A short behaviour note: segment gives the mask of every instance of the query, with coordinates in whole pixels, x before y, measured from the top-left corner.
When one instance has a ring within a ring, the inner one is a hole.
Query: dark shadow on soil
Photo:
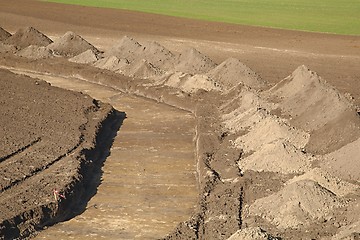
[[[77,204],[72,206],[70,211],[63,221],[67,221],[76,216],[81,214],[86,211],[87,205],[90,200],[97,192],[98,187],[101,183],[101,178],[103,173],[102,168],[106,159],[110,155],[113,142],[119,131],[123,123],[124,119],[126,119],[126,113],[114,110],[113,116],[109,118],[104,122],[102,127],[96,139],[96,148],[92,150],[88,150],[85,154],[87,159],[91,159],[94,163],[92,167],[85,169],[89,169],[87,172],[83,173],[84,178],[83,181],[83,192],[81,198]]]

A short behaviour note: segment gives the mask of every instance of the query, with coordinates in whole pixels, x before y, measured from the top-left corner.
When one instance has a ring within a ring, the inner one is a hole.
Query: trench
[[[42,79],[50,83],[54,86],[85,93],[96,99],[109,103],[116,109],[126,113],[126,118],[116,136],[107,158],[102,168],[101,184],[97,187],[97,192],[89,201],[83,213],[65,222],[59,223],[40,232],[34,239],[155,239],[162,238],[175,229],[179,222],[188,220],[195,209],[198,199],[198,189],[196,175],[196,167],[194,141],[195,118],[192,114],[175,108],[146,99],[125,94],[108,87],[73,78],[67,78],[30,73],[24,73],[30,76]]]

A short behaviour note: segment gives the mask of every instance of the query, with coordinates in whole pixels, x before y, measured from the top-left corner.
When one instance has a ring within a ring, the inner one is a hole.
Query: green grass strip
[[[360,35],[360,0],[42,0],[44,1],[105,8],[123,9],[174,16],[212,21],[277,28],[330,33],[350,35]]]

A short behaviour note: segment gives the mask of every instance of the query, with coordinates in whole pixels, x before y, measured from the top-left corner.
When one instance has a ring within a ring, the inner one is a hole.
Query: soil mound
[[[276,193],[267,197],[256,200],[249,208],[249,213],[252,215],[260,216],[282,229],[295,228],[309,225],[313,222],[318,221],[321,219],[325,219],[330,218],[334,209],[343,205],[336,195],[313,181],[307,180],[302,180],[286,185],[283,189]]]
[[[360,231],[360,221],[358,221],[352,224],[341,228],[337,234],[330,239],[332,240],[355,240],[359,239]]]
[[[274,96],[278,98],[280,108],[285,112],[297,118],[293,122],[297,125],[309,130],[316,130],[323,126],[328,122],[340,115],[347,109],[351,108],[350,102],[334,88],[328,84],[320,77],[315,73],[311,71],[305,66],[300,66],[289,76],[268,91]]]
[[[43,46],[47,46],[53,42],[52,40],[42,33],[40,32],[36,29],[32,27],[28,27],[26,28],[22,28],[18,30],[15,34],[5,40],[4,43],[13,45],[20,48],[24,48],[30,46],[30,45]]]
[[[235,133],[240,131],[245,130],[254,125],[269,115],[269,111],[275,108],[275,104],[266,101],[255,91],[249,88],[244,86],[241,90],[240,94],[236,94],[235,98],[234,98],[227,103],[221,106],[222,114],[223,112],[222,119],[225,126],[228,130]]]
[[[105,53],[106,56],[115,56],[120,59],[124,58],[132,62],[139,62],[143,59],[156,68],[164,70],[168,70],[172,68],[175,61],[175,56],[167,49],[165,47],[154,41],[147,42],[142,45],[134,39],[127,36],[124,36],[118,43],[113,46],[107,51]]]
[[[84,64],[93,63],[97,61],[100,58],[98,53],[95,52],[91,49],[89,49],[84,52],[74,57],[69,59],[70,62],[80,63]]]
[[[66,33],[47,47],[50,49],[56,54],[67,57],[73,57],[82,53],[90,49],[91,50],[95,53],[98,54],[99,52],[95,47],[80,36],[70,31]]]
[[[271,115],[266,115],[266,117],[254,125],[250,128],[248,133],[236,139],[236,144],[242,148],[245,152],[249,152],[256,151],[261,148],[268,144],[273,143],[277,141],[284,142],[289,142],[294,145],[298,149],[302,149],[307,143],[309,139],[309,134],[305,132],[300,129],[295,128],[289,125],[288,122],[275,116]]]
[[[332,175],[324,170],[320,168],[315,168],[311,170],[302,175],[295,177],[287,182],[287,184],[290,184],[297,181],[304,180],[311,180],[318,183],[319,184],[325,188],[336,194],[336,195],[341,197],[354,192],[360,187],[342,180],[339,178]]]
[[[5,40],[9,38],[10,36],[11,38],[11,34],[5,30],[1,27],[0,28],[0,42]]]
[[[211,70],[206,74],[218,82],[224,89],[229,90],[239,85],[240,84],[244,84],[251,87],[251,88],[260,89],[264,88],[266,86],[265,82],[261,78],[261,77],[237,59],[233,58],[229,58],[215,68]]]
[[[182,52],[179,57],[178,60],[177,64],[175,66],[175,71],[186,72],[186,73],[195,74],[203,74],[209,71],[217,65],[210,59],[210,58],[193,48],[191,48]]]
[[[6,44],[0,42],[0,53],[15,53],[17,50],[15,46]]]
[[[283,114],[290,116],[292,124],[307,131],[312,131],[312,139],[309,143],[308,149],[313,152],[320,153],[326,153],[337,149],[356,139],[360,136],[360,119],[357,115],[354,107],[345,96],[341,95],[336,89],[328,84],[320,77],[315,73],[311,71],[305,66],[300,66],[289,76],[280,82],[269,91],[271,98],[275,97]],[[327,140],[335,138],[340,140],[336,143]]]
[[[120,71],[126,67],[128,64],[129,66],[129,62],[128,60],[123,58],[119,59],[118,57],[114,56],[108,56],[110,57],[106,57],[95,62],[93,65],[98,68],[105,69],[116,72],[119,71]]]
[[[27,47],[16,53],[16,55],[27,58],[32,59],[40,59],[49,58],[53,56],[53,54],[51,50],[43,46],[37,46],[31,45]]]
[[[354,141],[360,137],[360,117],[357,112],[353,109],[348,109],[341,114],[340,114],[334,119],[325,124],[324,126],[317,130],[312,132],[311,137],[307,146],[306,145],[306,149],[310,152],[318,154],[324,154],[329,153],[335,151],[348,144]]]
[[[191,75],[187,73],[180,72],[176,72],[172,74],[168,77],[168,78],[164,84],[165,86],[169,86],[175,88],[179,88],[181,84],[191,77]]]
[[[134,39],[130,37],[126,36],[124,36],[118,43],[112,46],[109,50],[104,53],[107,57],[111,56],[115,56],[120,59],[124,58],[130,60],[128,61],[133,61],[136,59],[136,55],[138,51],[143,48],[142,47],[140,43],[139,43]]]
[[[239,161],[238,165],[243,171],[247,170],[251,170],[260,172],[264,171],[269,172],[273,172],[285,174],[302,173],[311,170],[311,163],[314,159],[312,157],[305,154],[290,143],[291,142],[284,141],[273,141],[275,142],[270,142],[264,145],[256,151],[249,156]]]
[[[239,230],[226,240],[265,240],[272,239],[270,235],[268,235],[265,231],[258,227],[248,227],[250,228],[246,228]]]
[[[197,75],[192,76],[188,78],[180,84],[179,88],[183,91],[187,93],[194,93],[201,89],[207,91],[212,91],[210,90],[219,91],[221,90],[219,86],[212,79],[205,75],[195,74]]]
[[[360,138],[355,141],[350,143],[334,152],[328,154],[324,156],[324,160],[321,163],[321,167],[325,169],[334,175],[343,179],[360,182],[360,163],[359,159],[360,153]]]
[[[154,77],[162,75],[164,73],[160,69],[156,67],[151,63],[144,59],[140,59],[126,66],[123,71],[125,75],[127,75],[131,77],[143,79],[154,78]]]
[[[169,70],[173,68],[175,60],[175,55],[163,46],[158,43],[159,42],[152,41],[151,42],[147,42],[143,45],[143,49],[141,53],[139,55],[158,68],[165,70]]]

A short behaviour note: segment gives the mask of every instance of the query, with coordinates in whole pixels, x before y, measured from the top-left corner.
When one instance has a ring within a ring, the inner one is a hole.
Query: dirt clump
[[[129,62],[128,60],[123,58],[119,59],[118,57],[114,56],[110,56],[108,57],[107,57],[100,59],[94,63],[93,64],[95,67],[108,70],[115,72],[122,71],[128,64],[129,66]]]
[[[311,139],[307,147],[310,151],[318,153],[325,153],[333,151],[360,137],[360,120],[357,115],[355,108],[349,100],[337,90],[320,77],[305,66],[300,66],[289,76],[268,91],[269,99],[277,102],[282,114],[288,116],[292,124],[307,131],[312,132],[312,138],[321,142],[321,145]],[[337,138],[337,144],[328,140]],[[348,122],[344,127],[343,120],[347,119]],[[348,137],[340,137],[343,135]]]
[[[80,63],[84,64],[88,64],[93,63],[100,59],[100,57],[98,53],[93,51],[92,49],[89,49],[84,52],[76,56],[69,59],[70,62]]]
[[[218,82],[224,89],[229,90],[239,85],[240,84],[244,84],[252,88],[257,89],[261,89],[267,86],[264,81],[261,77],[248,67],[237,59],[233,58],[229,58],[208,72],[207,75]]]
[[[340,178],[333,175],[332,175],[323,169],[321,168],[313,168],[304,174],[299,176],[297,176],[287,182],[286,184],[290,184],[297,181],[302,180],[311,180],[318,183],[319,184],[325,188],[336,194],[338,196],[342,197],[347,195],[351,193],[355,193],[358,188],[359,190],[359,186],[356,185],[345,181]]]
[[[56,54],[66,57],[74,57],[90,49],[91,50],[95,53],[99,53],[99,51],[95,47],[80,36],[74,33],[75,32],[68,31],[70,32],[67,32],[61,37],[57,39],[51,44],[47,47],[50,49]]]
[[[292,143],[296,148],[300,149],[305,146],[309,139],[309,134],[299,129],[292,127],[288,122],[283,119],[280,119],[275,116],[267,115],[264,119],[256,124],[250,128],[248,133],[236,139],[236,143],[247,152],[254,151],[260,149],[266,145],[273,143],[277,141],[285,142],[287,141]]]
[[[11,34],[1,27],[0,28],[0,42],[1,42],[9,38],[10,36],[11,38]]]
[[[18,50],[17,49],[15,46],[2,43],[1,41],[0,43],[0,53],[14,53]]]
[[[273,238],[262,229],[258,227],[249,227],[251,228],[246,228],[239,230],[226,240],[266,240],[271,239]]]
[[[136,59],[136,55],[137,51],[142,48],[141,44],[139,43],[134,39],[128,36],[124,36],[120,41],[111,47],[107,51],[103,52],[106,57],[113,56],[115,56],[120,59],[126,59],[130,61],[134,61]]]
[[[49,49],[43,46],[39,46],[31,45],[23,49],[16,53],[16,55],[27,58],[32,59],[37,59],[48,58],[53,57],[53,52]]]
[[[220,91],[221,89],[214,80],[207,76],[205,75],[197,74],[188,78],[179,85],[179,88],[183,91],[187,93],[192,93],[196,92],[201,89],[207,91]]]
[[[174,67],[175,71],[186,72],[186,73],[195,74],[203,74],[209,71],[216,66],[216,63],[215,63],[207,56],[201,53],[197,50],[194,48],[190,48],[186,50],[185,50],[179,55],[178,60]]]
[[[21,49],[22,49],[31,45],[42,46],[47,46],[53,42],[52,40],[42,33],[40,32],[36,29],[32,27],[28,27],[26,28],[22,28],[20,29],[11,36],[4,41],[4,43],[8,44],[13,45]]]
[[[141,56],[152,64],[156,67],[167,71],[172,69],[176,59],[176,57],[173,53],[157,42],[153,41],[149,41],[151,42],[146,42],[142,45],[143,47],[142,51],[137,54]]]
[[[324,155],[323,159],[319,162],[320,166],[333,174],[338,177],[346,180],[360,182],[360,161],[357,160],[360,153],[360,138],[355,141],[350,143],[335,151],[328,154]]]
[[[255,201],[249,208],[249,214],[260,216],[264,218],[281,229],[294,228],[299,228],[302,226],[307,226],[313,222],[322,219],[330,219],[334,210],[342,206],[343,204],[341,200],[333,193],[324,188],[314,181],[308,180],[300,180],[287,185],[277,193]]]
[[[139,59],[129,64],[124,66],[124,68],[120,70],[126,75],[132,77],[142,79],[155,78],[153,77],[159,76],[163,74],[163,71],[155,66],[150,62],[144,59]]]
[[[155,67],[165,71],[171,69],[175,60],[175,55],[163,46],[157,42],[153,41],[146,42],[143,44],[141,44],[133,38],[128,36],[124,36],[119,42],[112,46],[109,50],[105,51],[105,56],[115,56],[120,59],[126,59],[131,62],[138,62],[143,59]]]
[[[342,227],[336,235],[331,238],[333,240],[356,240],[360,238],[360,221],[359,221],[347,226]]]

